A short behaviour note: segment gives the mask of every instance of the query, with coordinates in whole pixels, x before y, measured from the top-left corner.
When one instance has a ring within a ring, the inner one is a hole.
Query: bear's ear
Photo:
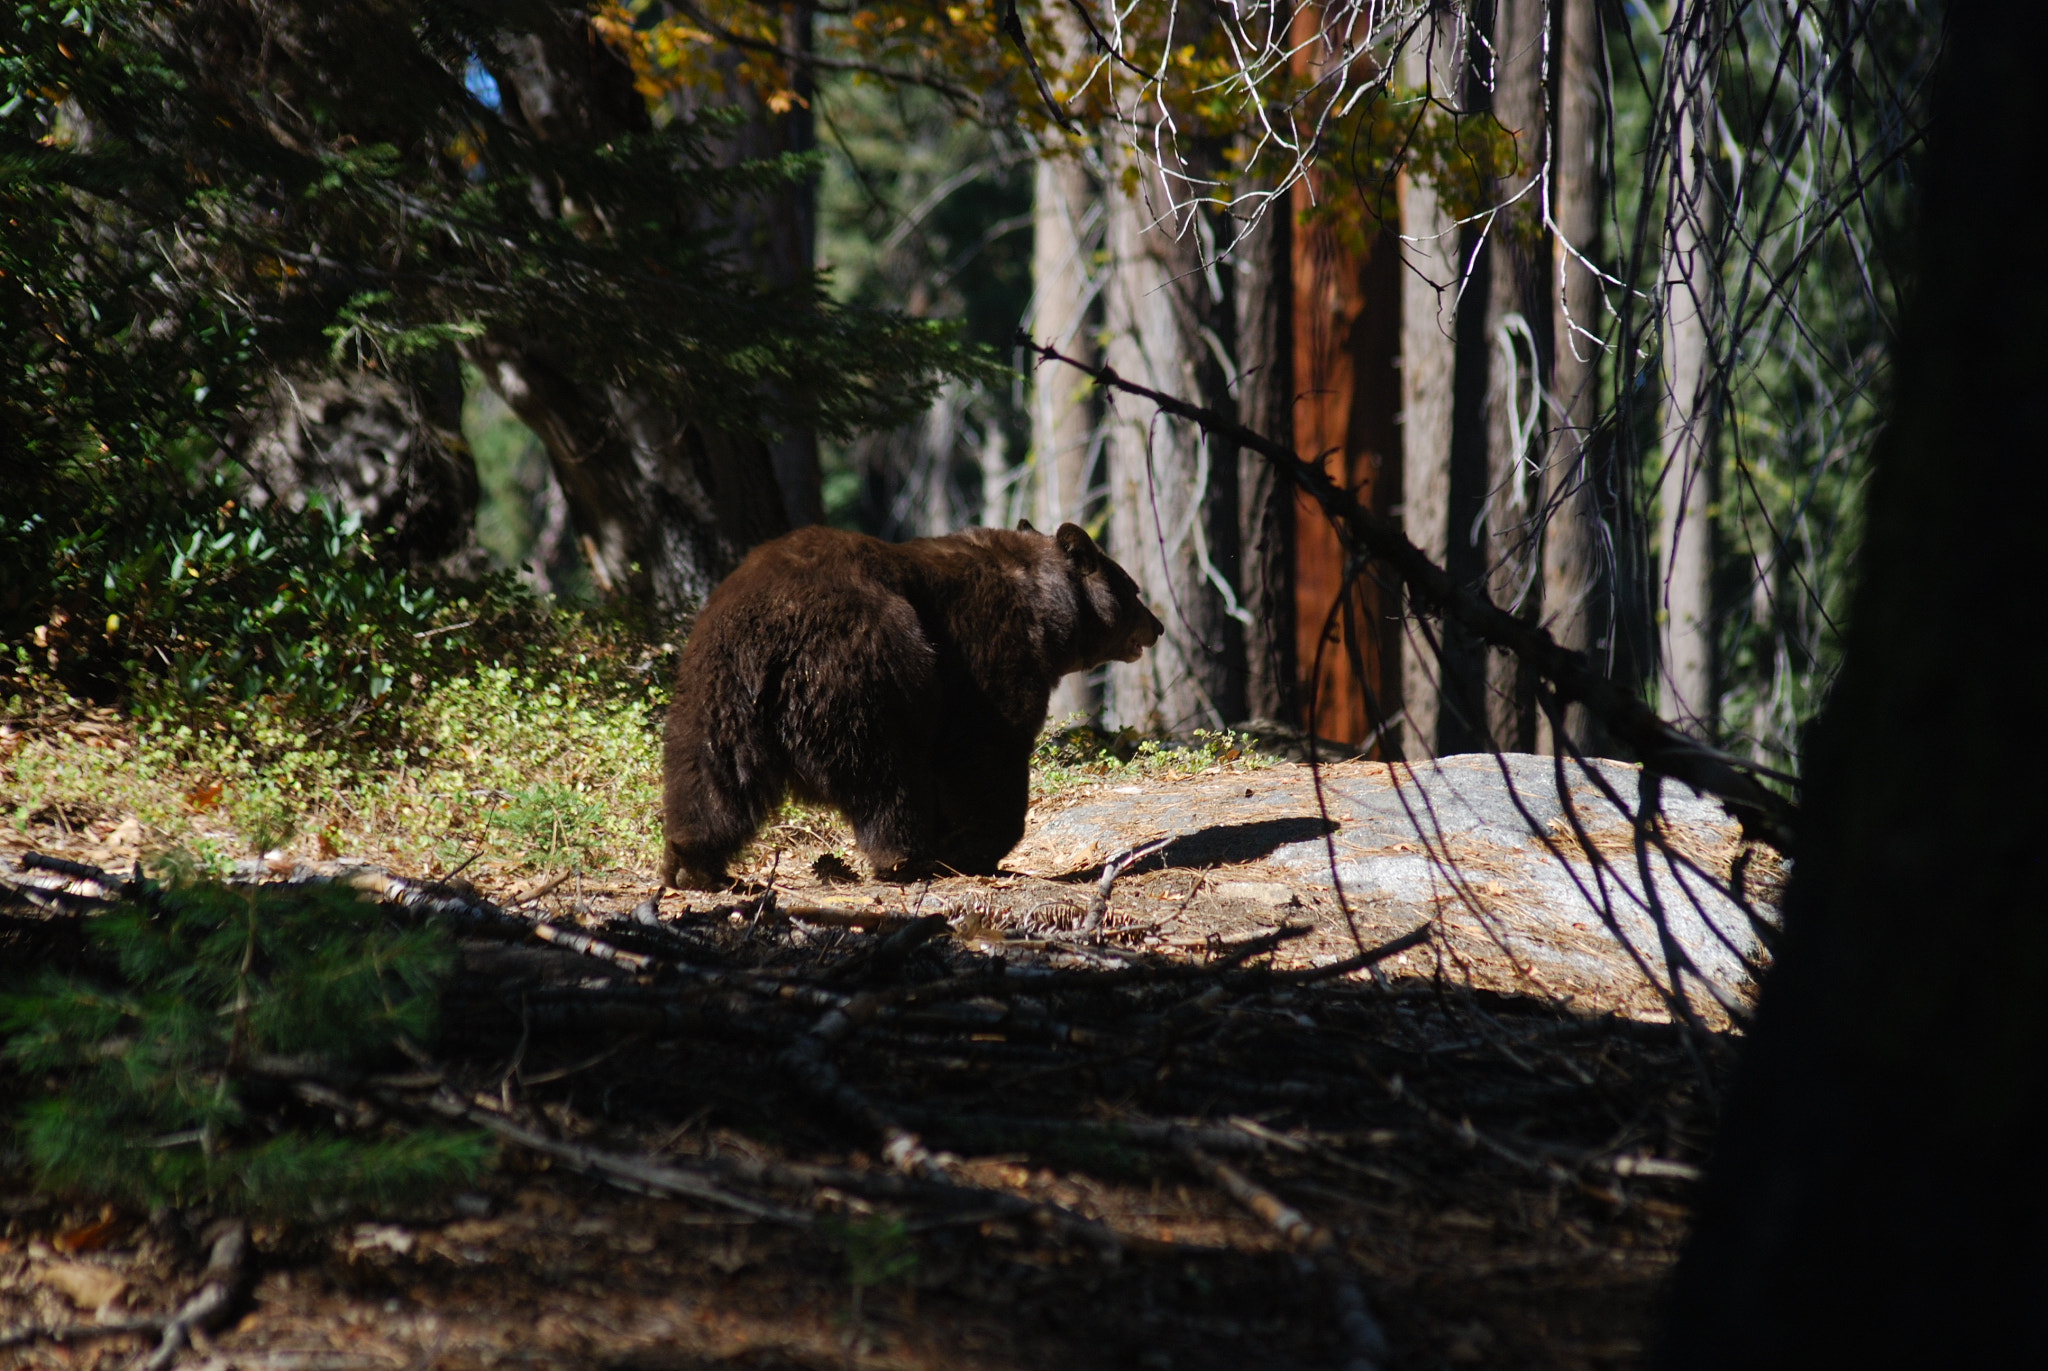
[[[1038,531],[1033,526],[1028,519],[1020,518],[1015,526],[1017,531],[1034,533]]]
[[[1076,565],[1089,565],[1101,559],[1101,553],[1084,528],[1070,522],[1061,525],[1055,536],[1059,546]]]

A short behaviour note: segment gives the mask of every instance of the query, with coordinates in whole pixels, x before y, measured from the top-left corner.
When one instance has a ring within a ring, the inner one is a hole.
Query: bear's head
[[[1143,602],[1139,587],[1125,570],[1101,551],[1085,530],[1072,522],[1061,525],[1054,537],[1076,595],[1078,614],[1074,646],[1077,663],[1068,670],[1085,670],[1111,660],[1132,662],[1159,639],[1165,627]]]

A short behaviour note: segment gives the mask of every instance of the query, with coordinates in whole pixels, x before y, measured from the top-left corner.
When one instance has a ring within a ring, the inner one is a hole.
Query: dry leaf
[[[52,1244],[58,1252],[70,1253],[93,1251],[105,1246],[118,1225],[118,1220],[110,1208],[103,1211],[98,1220],[64,1232],[52,1238]]]
[[[126,1279],[108,1268],[84,1262],[57,1261],[40,1268],[36,1274],[41,1283],[62,1293],[77,1307],[97,1314],[116,1299],[128,1288]]]
[[[184,797],[194,810],[205,811],[217,805],[221,798],[224,787],[222,782],[215,781],[201,784],[187,791]]]

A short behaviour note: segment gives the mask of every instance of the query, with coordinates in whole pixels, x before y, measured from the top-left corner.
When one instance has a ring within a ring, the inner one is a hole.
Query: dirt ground
[[[1245,821],[1216,807],[1301,778],[1277,769],[1074,789],[1040,806],[1007,875],[894,887],[851,879],[843,833],[795,823],[766,834],[735,896],[669,895],[652,930],[629,915],[649,891],[644,873],[584,876],[524,911],[632,950],[789,986],[875,995],[905,1009],[832,1043],[841,1108],[789,1064],[816,1014],[763,993],[730,1015],[703,1000],[680,1019],[661,975],[552,946],[469,940],[435,1053],[445,1086],[470,1103],[552,1140],[721,1176],[767,1213],[630,1191],[511,1143],[483,1182],[440,1208],[376,1223],[259,1225],[232,1317],[183,1358],[211,1368],[1018,1368],[1627,1367],[1639,1365],[1681,1240],[1734,1041],[1724,1028],[1688,1036],[1638,980],[1588,971],[1563,990],[1495,926],[1534,927],[1506,894],[1478,912],[1452,887],[1409,899],[1275,860],[1276,852],[1186,841]],[[104,1329],[175,1305],[196,1286],[209,1241],[206,1216],[81,1208],[35,1194],[12,1163],[0,1175],[0,1367],[127,1366],[155,1337]],[[1177,841],[1116,880],[1097,943],[1076,940],[1107,859],[1164,829]],[[7,835],[0,874],[17,878],[24,849],[91,859],[91,838],[46,825]],[[850,1096],[873,1105],[930,1151],[929,1164],[891,1167],[874,1120],[844,1106]],[[1365,971],[1305,975],[1420,925],[1430,939]],[[1687,849],[1725,875],[1734,845],[1698,828]],[[1059,822],[1094,804],[1131,822],[1096,822],[1091,849]],[[948,928],[897,957],[883,945],[933,913]]]

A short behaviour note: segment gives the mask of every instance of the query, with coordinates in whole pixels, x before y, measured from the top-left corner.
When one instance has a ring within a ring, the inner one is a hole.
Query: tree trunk
[[[1296,686],[1294,559],[1296,530],[1294,490],[1269,460],[1248,451],[1238,458],[1239,552],[1235,582],[1250,620],[1245,626],[1245,713],[1248,718],[1292,724],[1300,717]],[[1255,228],[1240,237],[1231,255],[1235,302],[1237,414],[1247,428],[1292,446],[1295,387],[1292,363],[1294,327],[1290,265],[1295,228],[1286,196],[1272,202]]]
[[[297,512],[318,495],[337,511],[352,516],[412,565],[440,564],[454,571],[479,571],[483,556],[473,537],[479,486],[475,465],[461,439],[462,380],[453,351],[443,349],[422,384],[412,388],[365,370],[277,375],[247,437],[238,444],[240,460],[257,479],[245,497],[258,508],[275,499]]]
[[[1236,562],[1239,519],[1236,452],[1220,450],[1197,427],[1128,403],[1113,411],[1107,424],[1111,553],[1133,574],[1166,626],[1165,635],[1137,662],[1109,667],[1105,715],[1110,724],[1178,735],[1196,727],[1219,727],[1244,716],[1244,640],[1235,591],[1220,569]],[[1159,172],[1122,146],[1111,157],[1114,170],[1130,165],[1140,177],[1137,193],[1108,195],[1107,363],[1125,378],[1228,412],[1232,408],[1226,368],[1235,328],[1227,276],[1215,260],[1216,242],[1204,209],[1173,215]]]
[[[1946,37],[1920,196],[1920,265],[1901,338],[1893,415],[1878,442],[1842,670],[1813,737],[1783,944],[1765,986],[1674,1293],[1658,1361],[1668,1367],[2048,1366],[2048,1179],[2040,1144],[2048,1127],[2048,904],[2041,892],[2048,817],[2048,745],[2028,706],[2048,670],[2048,613],[2038,592],[2045,447],[2035,398],[2048,367],[2048,278],[1987,247],[1987,227],[2032,222],[2034,159],[2048,13],[2037,5],[1961,0],[1945,9]]]
[[[1088,323],[1101,287],[1091,257],[1101,238],[1102,203],[1078,159],[1041,159],[1035,170],[1033,213],[1034,295],[1029,329],[1036,339],[1091,364],[1096,354],[1094,331]],[[1031,409],[1034,472],[1033,519],[1042,531],[1051,532],[1064,522],[1086,523],[1097,450],[1097,403],[1091,383],[1075,369],[1046,363],[1034,372]],[[1077,714],[1092,717],[1100,710],[1099,684],[1078,673],[1064,678],[1055,688],[1047,717],[1055,720]]]
[[[1600,28],[1596,0],[1557,0],[1558,60],[1555,140],[1553,144],[1552,361],[1550,388],[1558,427],[1550,433],[1542,481],[1542,619],[1559,644],[1604,660],[1610,651],[1602,573],[1602,533],[1589,445],[1599,413],[1597,352],[1603,304],[1598,280],[1586,262],[1595,257],[1602,183],[1600,149]],[[1583,751],[1605,752],[1604,734],[1581,705],[1573,704],[1564,713],[1565,739]],[[1539,750],[1551,754],[1560,748],[1547,715],[1538,715]]]
[[[1435,563],[1445,565],[1449,536],[1450,469],[1455,365],[1456,309],[1460,275],[1459,236],[1427,178],[1403,174],[1400,186],[1402,261],[1401,288],[1401,425],[1403,525],[1408,537]],[[1413,760],[1434,754],[1438,745],[1441,665],[1417,620],[1408,619],[1402,652],[1404,724],[1401,741],[1402,753]],[[1407,91],[1429,90],[1439,99],[1460,105],[1465,64],[1462,26],[1447,14],[1419,32],[1400,56],[1400,84]],[[1440,646],[1442,625],[1429,625]]]
[[[601,592],[647,607],[656,618],[671,621],[687,617],[750,546],[787,528],[765,445],[694,427],[649,397],[610,388],[597,391],[577,379],[537,340],[506,341],[492,337],[472,345],[471,356],[515,413],[542,439],[565,497],[586,563]]]
[[[1495,0],[1490,36],[1495,72],[1493,115],[1514,136],[1518,166],[1494,187],[1495,202],[1507,207],[1494,219],[1487,240],[1485,529],[1481,545],[1488,594],[1502,609],[1532,617],[1538,607],[1539,525],[1534,516],[1536,436],[1541,427],[1551,361],[1548,256],[1528,244],[1540,232],[1540,203],[1531,181],[1544,170],[1548,153],[1543,74],[1548,6],[1545,0]],[[1514,655],[1494,649],[1485,654],[1485,727],[1493,747],[1526,752],[1534,745],[1534,695]]]
[[[1657,492],[1660,535],[1660,689],[1662,715],[1711,738],[1715,713],[1711,596],[1712,534],[1709,511],[1715,487],[1714,382],[1711,333],[1717,320],[1719,289],[1714,223],[1718,208],[1710,170],[1714,117],[1711,93],[1713,0],[1675,0],[1667,52],[1669,115],[1673,148],[1661,283],[1665,393],[1661,415],[1662,450]]]
[[[646,394],[584,376],[576,358],[561,356],[548,339],[493,335],[470,344],[469,354],[510,406],[544,440],[593,577],[602,591],[642,606],[657,620],[685,619],[750,546],[818,515],[815,442],[800,433],[774,443],[705,428]],[[522,118],[536,138],[560,145],[596,147],[624,133],[646,131],[651,121],[623,60],[581,20],[516,41],[505,69],[496,73],[509,118]],[[808,190],[770,194],[726,231],[766,279],[785,284],[810,271],[811,230]],[[726,151],[735,160],[802,149],[808,116],[770,129],[765,110],[739,127]],[[555,188],[535,183],[535,197],[553,200]]]

